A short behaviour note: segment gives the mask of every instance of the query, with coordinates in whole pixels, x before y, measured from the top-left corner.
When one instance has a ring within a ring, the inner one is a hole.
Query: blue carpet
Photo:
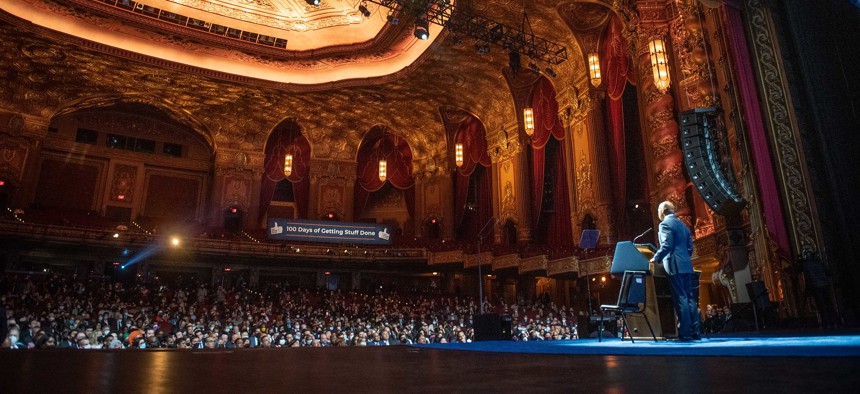
[[[597,339],[516,342],[512,341],[491,341],[467,343],[412,345],[419,348],[451,350],[535,354],[606,355],[667,356],[727,356],[750,357],[860,357],[860,335],[834,335],[830,336],[723,336],[691,342],[654,341],[638,340],[634,343],[610,337],[599,343]]]

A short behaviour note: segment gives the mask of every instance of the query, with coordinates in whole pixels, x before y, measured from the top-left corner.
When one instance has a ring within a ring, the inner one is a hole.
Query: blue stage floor
[[[494,352],[534,354],[607,355],[663,356],[725,356],[748,357],[860,357],[860,335],[802,336],[772,336],[758,335],[742,336],[734,335],[713,337],[691,342],[684,342],[641,340],[632,343],[627,339],[608,338],[599,343],[597,339],[587,339],[560,341],[531,341],[525,342],[503,341],[491,341],[467,343],[412,345],[421,348],[484,352]]]

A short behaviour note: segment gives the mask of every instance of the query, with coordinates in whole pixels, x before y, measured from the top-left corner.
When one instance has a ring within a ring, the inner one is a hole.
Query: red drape
[[[456,229],[462,223],[466,207],[469,188],[469,179],[474,173],[478,165],[489,168],[492,164],[487,151],[486,134],[485,129],[481,121],[474,117],[470,117],[460,125],[453,142],[463,144],[464,156],[464,161],[462,166],[458,168],[455,176],[454,193],[454,225]],[[491,206],[490,199],[481,199],[481,206]]]
[[[768,231],[783,255],[788,255],[790,251],[788,235],[786,229],[782,208],[769,149],[767,134],[761,115],[762,111],[760,106],[753,74],[753,69],[745,36],[744,24],[742,19],[741,10],[725,4],[726,14],[726,28],[733,65],[738,77],[738,91],[741,96],[744,113],[743,119],[746,123],[749,135],[763,209]]]
[[[553,204],[554,213],[550,216],[547,229],[547,237],[546,241],[547,245],[555,247],[562,246],[569,246],[573,238],[570,215],[569,191],[567,179],[566,161],[564,160],[566,148],[565,144],[557,144],[559,147],[558,159],[553,163],[555,170],[553,185],[553,193],[554,197]]]
[[[606,129],[609,134],[607,140],[609,144],[610,160],[612,164],[609,169],[613,190],[614,205],[618,213],[623,213],[626,199],[626,185],[627,187],[624,111],[622,97],[629,78],[633,78],[630,72],[631,63],[628,55],[626,41],[622,35],[623,27],[621,20],[615,15],[610,22],[606,37],[601,48],[601,60],[603,73],[608,99],[605,113]]]
[[[366,206],[370,193],[377,191],[384,186],[385,182],[390,182],[394,187],[403,191],[409,216],[414,218],[414,201],[415,197],[414,184],[414,179],[412,175],[412,153],[407,141],[390,132],[378,131],[369,134],[360,146],[357,159],[357,177],[354,197],[355,204],[354,212],[355,220],[359,219]],[[381,181],[378,175],[379,161],[384,158],[387,162],[387,176],[386,181]]]
[[[274,193],[276,184],[286,178],[291,182],[293,187],[293,193],[298,213],[300,218],[307,218],[310,186],[309,167],[311,154],[309,141],[301,134],[300,127],[296,123],[288,121],[278,126],[268,138],[265,150],[264,173],[262,177],[260,197],[260,209],[259,216],[261,220],[266,214]],[[293,153],[293,167],[291,175],[287,177],[283,174],[284,160],[287,153]]]
[[[564,139],[564,129],[558,116],[558,105],[554,89],[550,81],[542,77],[538,81],[533,91],[531,105],[534,111],[535,129],[532,140],[532,215],[534,223],[537,223],[540,217],[545,169],[545,146],[551,136],[560,141]]]

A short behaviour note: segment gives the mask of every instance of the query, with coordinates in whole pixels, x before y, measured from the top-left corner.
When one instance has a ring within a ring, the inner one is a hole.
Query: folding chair
[[[621,316],[623,324],[623,330],[627,331],[628,335],[633,343],[635,343],[627,322],[626,315],[631,314],[639,314],[643,316],[655,342],[657,341],[656,337],[645,312],[646,306],[646,272],[642,271],[625,271],[624,273],[617,303],[614,305],[600,305],[601,315],[600,331],[598,336],[600,339],[603,329],[603,314],[608,312],[617,315]]]

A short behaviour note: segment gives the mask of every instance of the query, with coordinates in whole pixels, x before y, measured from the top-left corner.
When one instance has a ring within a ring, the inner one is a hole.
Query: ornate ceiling
[[[46,0],[4,0],[0,7],[0,59],[0,108],[48,118],[79,109],[104,107],[123,102],[140,102],[164,109],[165,113],[213,141],[216,149],[232,149],[261,153],[268,134],[282,119],[295,118],[311,143],[314,157],[353,160],[362,137],[375,125],[385,125],[408,140],[417,161],[435,156],[445,158],[447,150],[445,130],[439,108],[458,108],[473,114],[483,121],[490,135],[517,121],[514,100],[503,73],[508,61],[507,53],[494,47],[488,55],[478,55],[470,39],[459,39],[437,29],[416,58],[391,71],[380,65],[415,48],[411,22],[395,26],[366,21],[353,23],[352,0],[323,0],[319,10],[309,9],[303,0],[145,0],[160,7],[183,7],[195,12],[226,15],[225,9],[234,10],[234,22],[268,28],[279,23],[289,27],[283,34],[308,34],[310,47],[321,45],[317,50],[289,51],[290,55],[280,58],[192,35],[184,36],[161,21],[125,18],[115,9],[69,7]],[[525,5],[535,34],[567,46],[569,60],[554,68],[558,75],[553,81],[560,96],[576,84],[581,92],[586,80],[582,49],[571,28],[570,1],[536,0]],[[509,0],[473,1],[471,12],[515,26],[522,22],[522,2]],[[360,36],[327,37],[326,29],[348,29],[358,26],[377,31],[369,41],[343,44]],[[134,43],[148,42],[162,51],[155,54],[132,50],[100,39],[114,34]],[[350,73],[348,78],[308,78],[316,71],[348,68],[371,71]],[[586,7],[588,19],[576,22],[589,28],[605,15]],[[64,22],[48,26],[27,23],[26,14],[38,20],[55,17]],[[272,70],[306,79],[272,78]],[[66,0],[61,3],[99,4],[98,0]],[[172,46],[186,50],[183,56],[162,47]],[[229,70],[218,69],[210,63],[233,64]],[[370,19],[385,17],[384,12],[375,11]],[[186,56],[206,64],[187,64]],[[303,21],[307,26],[306,31],[295,27]]]

